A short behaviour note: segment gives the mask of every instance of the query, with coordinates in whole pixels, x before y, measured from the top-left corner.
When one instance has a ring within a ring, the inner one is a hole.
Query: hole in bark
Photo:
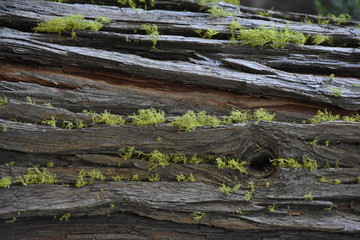
[[[265,177],[269,176],[274,172],[276,168],[271,164],[270,159],[272,159],[272,156],[268,153],[259,153],[259,154],[253,157],[254,158],[250,160],[249,169],[249,174],[250,174],[255,177]]]

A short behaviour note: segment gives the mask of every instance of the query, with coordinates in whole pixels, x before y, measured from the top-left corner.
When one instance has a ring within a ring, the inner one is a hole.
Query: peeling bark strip
[[[1,0],[0,8],[0,237],[6,239],[228,239],[305,239],[360,239],[360,123],[339,121],[304,124],[300,122],[313,116],[317,110],[326,108],[334,114],[349,116],[360,112],[360,71],[358,42],[360,37],[359,21],[350,21],[341,25],[301,23],[305,18],[317,22],[317,16],[271,11],[272,16],[259,16],[259,10],[222,3],[218,6],[235,13],[234,17],[214,18],[208,12],[211,2],[201,8],[197,1],[185,0],[168,1],[159,0],[148,10],[137,11],[120,5],[116,0],[105,1],[106,6],[98,1],[73,0],[63,3],[34,0]],[[276,114],[276,121],[250,121],[246,123],[199,127],[188,133],[179,133],[177,128],[166,123],[146,126],[124,125],[119,126],[94,123],[91,115],[83,114],[83,110],[102,112],[106,110],[125,118],[138,110],[151,107],[163,110],[169,121],[189,110],[204,110],[219,117],[228,115],[233,108],[245,111],[262,107]],[[313,36],[322,35],[332,37],[332,44],[312,45],[287,44],[283,49],[261,48],[230,42],[231,32],[229,24],[235,20],[245,28],[264,26],[289,29]],[[90,21],[102,16],[112,19],[100,31],[76,30],[76,38],[71,38],[71,31],[58,35],[32,32],[32,28],[44,20],[81,13]],[[45,118],[61,122],[82,120],[87,128],[67,129],[40,125]],[[160,32],[154,52],[151,37],[141,30],[144,24],[156,24]],[[188,158],[204,158],[198,162],[165,161],[159,155],[182,154]],[[200,38],[195,31],[208,28],[220,32],[211,39]],[[134,151],[127,159],[118,149],[134,147]],[[46,177],[57,175],[53,185],[32,183],[46,182]],[[280,167],[274,160],[290,162],[287,167]],[[148,155],[156,150],[158,159],[152,160]],[[304,167],[306,161],[318,168]],[[241,163],[244,171],[235,168]]]

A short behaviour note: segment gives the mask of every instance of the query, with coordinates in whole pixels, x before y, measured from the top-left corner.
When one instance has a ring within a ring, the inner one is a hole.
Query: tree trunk
[[[136,10],[122,6],[114,0],[100,6],[100,1],[71,1],[60,3],[37,0],[2,0],[0,6],[0,97],[9,101],[0,107],[0,236],[4,239],[281,239],[359,239],[360,233],[360,123],[345,121],[310,123],[304,121],[324,109],[343,116],[355,116],[360,110],[359,22],[349,21],[340,25],[302,23],[304,19],[316,21],[317,16],[271,11],[271,15],[261,16],[256,9],[219,3],[225,10],[234,12],[236,16],[212,17],[208,12],[212,4],[201,7],[196,1],[185,0],[167,1],[159,0],[147,10]],[[252,47],[241,42],[231,43],[229,25],[234,19],[247,29],[262,26],[286,27],[312,36],[321,34],[332,38],[332,44],[317,45],[289,43],[282,49]],[[185,133],[169,123],[188,110],[203,111],[224,120],[232,109],[253,112],[261,107],[276,115],[275,121],[252,120],[240,123],[198,127]],[[68,31],[60,35],[31,31],[37,24],[50,18],[82,13],[89,21],[104,15],[112,20],[99,31],[76,30],[76,39]],[[132,124],[131,113],[151,107],[162,110],[167,114],[165,123],[142,126]],[[96,115],[87,113],[82,110],[101,112],[106,110],[125,119],[124,125],[109,125],[95,122]],[[157,24],[160,34],[153,52],[151,38],[139,29],[146,23]],[[245,168],[221,167],[219,160],[236,158],[243,162]],[[275,163],[278,158],[298,160],[304,167],[281,166]],[[201,38],[194,30],[208,29],[219,31],[212,39]],[[168,157],[168,162],[150,159],[155,149]],[[40,182],[51,174],[57,175],[54,184]],[[71,128],[67,124],[80,121],[87,127]],[[316,159],[316,168],[304,166],[308,159]],[[23,179],[32,174],[43,177],[29,182]],[[54,126],[44,126],[44,120],[55,119]],[[135,152],[128,158],[123,156],[133,148]],[[9,176],[12,183],[8,188],[4,183]],[[186,156],[188,160],[176,161],[178,156]],[[85,183],[77,186],[82,177]]]

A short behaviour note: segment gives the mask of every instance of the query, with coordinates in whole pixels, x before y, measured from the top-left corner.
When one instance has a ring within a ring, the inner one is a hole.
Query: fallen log
[[[0,6],[0,235],[5,239],[202,239],[209,238],[224,239],[235,238],[254,239],[265,238],[288,239],[318,238],[337,239],[358,239],[360,235],[360,117],[359,58],[358,41],[360,37],[359,22],[352,20],[337,24],[336,20],[301,14],[272,11],[262,15],[259,10],[220,2],[216,7],[230,12],[232,16],[214,17],[208,11],[215,7],[210,3],[202,5],[197,1],[182,0],[170,1],[158,0],[154,5],[148,4],[144,10],[132,9],[114,0],[103,5],[98,1],[71,0],[63,3],[34,0],[3,0]],[[288,43],[277,50],[268,46],[254,47],[238,39],[234,42],[230,38],[236,35],[229,25],[235,21],[240,23],[244,30],[264,26],[297,31],[309,37],[304,44]],[[104,16],[112,20],[96,32],[86,29],[65,32],[60,35],[32,31],[39,22],[80,13],[88,21]],[[137,125],[133,120],[141,108],[164,110],[162,121]],[[141,29],[144,24],[157,24],[159,33],[154,50],[152,38]],[[187,110],[194,110],[194,117],[185,123],[186,130],[174,124]],[[211,38],[204,38],[194,31],[209,29],[219,32]],[[329,36],[333,41],[315,44],[310,41],[317,35]],[[254,117],[258,109],[267,109],[261,113],[271,117]],[[244,119],[236,120],[233,114]]]

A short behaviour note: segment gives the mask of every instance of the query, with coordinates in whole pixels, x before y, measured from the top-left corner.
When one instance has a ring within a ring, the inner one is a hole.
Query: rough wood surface
[[[237,13],[234,17],[213,18],[206,12],[212,5],[206,5],[201,11],[198,2],[187,0],[166,1],[160,0],[148,10],[137,11],[120,5],[114,0],[100,6],[101,1],[70,0],[67,4],[37,0],[1,0],[0,8],[0,98],[8,97],[8,103],[0,107],[0,179],[12,177],[12,186],[0,189],[0,238],[9,239],[310,239],[359,239],[360,232],[360,123],[340,121],[306,124],[300,123],[325,108],[334,113],[349,116],[360,112],[360,71],[358,42],[360,37],[359,21],[350,21],[342,25],[302,23],[305,18],[317,22],[317,16],[269,11],[273,16],[261,16],[256,9],[220,3],[225,9]],[[333,45],[320,46],[289,44],[282,49],[256,48],[239,43],[230,45],[229,22],[238,21],[245,27],[269,26],[286,27],[312,35],[323,34],[333,38]],[[276,121],[250,121],[245,123],[200,127],[189,133],[182,133],[168,123],[188,110],[204,110],[220,118],[228,114],[233,108],[252,111],[261,107],[276,114]],[[91,20],[103,15],[113,20],[98,32],[76,30],[77,38],[71,38],[68,32],[61,35],[34,33],[31,29],[38,23],[56,16],[64,16],[77,13]],[[141,109],[150,107],[165,110],[167,123],[145,126],[125,125],[114,126],[94,123],[91,116],[83,113],[83,109],[101,112],[108,110],[129,120],[127,116]],[[170,163],[164,167],[151,168],[149,161],[140,154],[133,154],[129,160],[123,160],[119,155],[120,149],[132,147],[147,154],[156,149],[166,154],[183,154],[190,158],[195,155],[207,160],[200,164]],[[14,180],[36,166],[56,175],[57,182],[51,185],[41,184],[22,185]],[[275,167],[270,159],[292,157],[300,162],[305,157],[317,160],[318,168],[315,172],[305,168],[296,169]],[[218,169],[215,159],[221,155],[246,161],[247,174],[233,169]],[[138,31],[144,23],[157,24],[161,33],[155,51],[150,51],[149,37]],[[81,171],[99,170],[106,178],[82,187],[74,187]],[[221,32],[213,39],[201,39],[194,30],[210,28]],[[88,126],[81,129],[64,129],[60,123],[80,119]],[[59,121],[57,128],[42,125],[42,121],[53,117]],[[185,176],[193,175],[196,182],[180,182],[175,179],[181,173]],[[240,188],[225,194],[218,190],[224,184],[232,188],[240,183]],[[199,221],[194,219],[193,212],[206,213]],[[157,173],[161,180],[153,183],[148,180]],[[331,89],[341,89],[341,95],[335,97]],[[136,173],[141,181],[130,181]],[[124,181],[114,181],[114,176],[121,176]],[[27,97],[31,98],[36,104],[28,103]],[[63,217],[70,213],[68,222]],[[245,199],[251,190],[251,199]]]

